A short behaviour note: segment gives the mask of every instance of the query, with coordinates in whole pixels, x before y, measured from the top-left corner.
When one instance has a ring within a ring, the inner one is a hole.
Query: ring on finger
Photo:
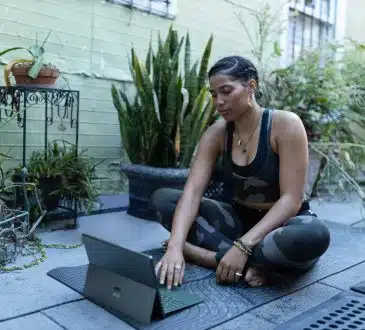
[[[236,272],[235,275],[241,277],[243,276],[242,273]]]
[[[183,267],[179,264],[177,264],[173,267],[176,269],[180,269]]]

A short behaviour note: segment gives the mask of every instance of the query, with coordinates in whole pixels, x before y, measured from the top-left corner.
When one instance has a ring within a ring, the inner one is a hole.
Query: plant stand
[[[28,151],[28,142],[29,134],[36,132],[43,129],[43,135],[40,139],[46,151],[49,143],[49,136],[56,136],[60,139],[68,140],[71,137],[76,146],[76,150],[78,150],[79,136],[79,91],[26,85],[21,86],[8,87],[0,86],[0,122],[15,119],[18,127],[22,130],[22,165],[26,168],[26,161],[30,154]],[[57,211],[47,213],[46,219],[54,216],[58,218],[62,217],[74,219],[74,227],[77,227],[77,207],[76,201],[63,200],[57,207]]]

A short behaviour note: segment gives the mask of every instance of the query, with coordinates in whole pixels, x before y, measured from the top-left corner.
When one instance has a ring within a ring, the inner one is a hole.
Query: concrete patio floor
[[[75,266],[88,263],[87,257],[83,246],[73,249],[47,249],[47,259],[42,263],[29,269],[0,274],[1,283],[0,296],[0,330],[34,329],[58,330],[63,329],[71,330],[98,329],[133,329],[132,327],[85,299],[77,293],[46,275],[49,270],[59,266]],[[328,277],[293,293],[285,296],[253,309],[237,318],[212,329],[253,329],[264,330],[273,329],[280,324],[324,302],[344,290],[348,290],[350,286],[365,279],[365,261],[340,273]],[[81,242],[81,233],[88,233],[135,250],[144,250],[159,247],[162,240],[168,238],[168,233],[163,227],[156,223],[134,218],[123,212],[117,212],[83,217],[79,218],[79,228],[75,230],[49,232],[39,229],[38,234],[43,243],[76,244]],[[324,219],[350,226],[363,226],[365,222],[359,222],[362,218],[359,200],[354,199],[351,203],[312,201],[312,209]],[[17,263],[20,264],[25,260],[18,258]]]

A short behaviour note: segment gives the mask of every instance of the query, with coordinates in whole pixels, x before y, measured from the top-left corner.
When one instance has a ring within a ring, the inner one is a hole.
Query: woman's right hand
[[[182,250],[177,248],[172,248],[168,248],[166,252],[159,262],[157,263],[155,269],[157,278],[160,270],[160,274],[159,276],[160,280],[160,284],[164,284],[166,279],[168,289],[171,289],[172,285],[176,286],[181,285],[183,280],[185,268],[185,262]]]

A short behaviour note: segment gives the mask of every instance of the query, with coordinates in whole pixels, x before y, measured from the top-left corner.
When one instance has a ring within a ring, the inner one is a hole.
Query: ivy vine
[[[58,244],[42,244],[40,237],[34,237],[34,239],[24,244],[23,248],[20,252],[19,255],[26,257],[28,256],[32,256],[35,258],[29,262],[19,266],[10,266],[0,265],[0,273],[8,273],[14,271],[18,271],[28,269],[32,267],[36,266],[43,262],[47,259],[46,248],[63,249],[74,249],[82,246],[82,243],[72,245]]]

